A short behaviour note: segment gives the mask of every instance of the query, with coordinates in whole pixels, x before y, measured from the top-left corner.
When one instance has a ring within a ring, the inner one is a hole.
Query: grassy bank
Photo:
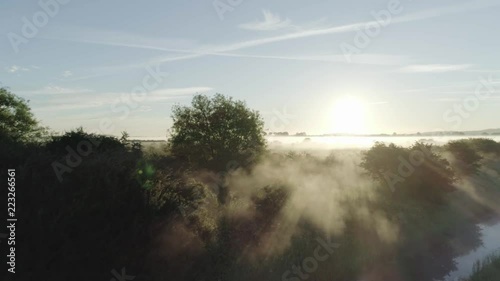
[[[495,253],[482,260],[476,261],[474,265],[472,275],[465,281],[490,281],[499,280],[500,274],[500,253]]]

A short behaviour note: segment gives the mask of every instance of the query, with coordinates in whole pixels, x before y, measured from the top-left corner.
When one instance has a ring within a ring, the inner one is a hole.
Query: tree
[[[392,143],[388,145],[377,142],[374,146],[363,154],[361,165],[371,177],[383,185],[388,185],[393,190],[395,195],[402,198],[407,197],[434,203],[441,203],[446,193],[453,190],[453,184],[455,180],[455,176],[448,162],[444,158],[432,151],[432,145],[417,142],[409,148],[398,146]]]
[[[224,171],[230,169],[230,165],[246,166],[252,163],[255,158],[265,149],[265,143],[263,127],[263,121],[257,111],[250,110],[244,102],[235,100],[217,93],[213,98],[202,95],[197,95],[193,98],[191,106],[174,106],[172,115],[173,121],[169,143],[172,152],[175,156],[187,159],[190,164],[199,168],[206,168],[216,171]]]
[[[40,127],[38,122],[31,111],[27,101],[13,94],[4,88],[0,88],[0,138],[4,140],[19,142],[23,142],[32,141],[42,136],[44,128]]]
[[[490,154],[491,155],[500,155],[500,143],[495,141],[491,139],[481,138],[475,138],[473,139],[469,139],[468,142],[473,149],[477,151],[486,155]]]
[[[482,158],[471,146],[470,141],[466,140],[456,140],[448,142],[445,146],[445,149],[451,153],[454,156],[457,167],[460,171],[467,175],[473,174],[477,173],[481,165],[480,162]]]

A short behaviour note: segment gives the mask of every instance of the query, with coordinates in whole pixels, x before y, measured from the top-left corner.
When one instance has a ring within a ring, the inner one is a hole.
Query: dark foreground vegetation
[[[477,261],[474,265],[473,269],[473,273],[467,281],[473,281],[498,280],[500,276],[500,256],[498,253],[494,253],[481,260]]]
[[[7,168],[16,168],[17,243],[16,280],[118,280],[114,274],[126,272],[128,280],[399,280],[423,281],[444,278],[455,266],[453,259],[482,245],[477,224],[484,218],[497,215],[500,195],[500,143],[487,139],[474,139],[455,141],[439,147],[419,142],[408,148],[378,142],[368,151],[297,152],[279,153],[266,149],[262,121],[258,113],[248,109],[244,103],[218,95],[212,99],[196,95],[191,107],[176,107],[173,112],[174,123],[168,144],[154,146],[128,141],[126,133],[121,139],[90,133],[77,129],[58,136],[48,134],[47,129],[40,127],[23,100],[1,88],[0,97],[1,170],[3,179]],[[476,273],[470,280],[487,280],[498,267],[498,261],[493,259],[476,267]]]

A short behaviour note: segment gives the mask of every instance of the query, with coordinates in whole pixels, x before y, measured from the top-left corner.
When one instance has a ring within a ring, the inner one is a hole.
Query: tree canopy
[[[462,172],[466,174],[472,174],[477,173],[480,167],[480,162],[482,158],[476,151],[472,146],[471,142],[468,140],[454,140],[447,143],[444,148],[448,151],[454,156],[458,169]],[[477,142],[476,144],[481,144],[481,142]]]
[[[214,170],[225,170],[230,163],[235,163],[239,166],[249,165],[265,148],[264,132],[263,127],[264,123],[258,112],[248,108],[245,103],[217,93],[213,98],[202,95],[195,95],[190,106],[174,106],[172,115],[173,123],[169,141],[173,155],[184,157],[193,165]]]
[[[39,124],[32,113],[27,101],[13,94],[5,88],[0,88],[0,138],[15,141],[20,141],[22,142],[31,141],[39,137],[43,131],[43,128],[39,126]]]
[[[442,201],[445,193],[453,190],[453,184],[456,179],[448,161],[432,150],[432,145],[418,142],[407,148],[396,145],[392,143],[388,145],[384,143],[377,142],[375,145],[363,154],[361,166],[372,178],[389,187],[398,195],[438,203]]]

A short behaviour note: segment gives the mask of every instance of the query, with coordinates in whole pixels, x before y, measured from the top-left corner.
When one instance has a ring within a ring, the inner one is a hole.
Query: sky
[[[202,0],[142,1],[52,0],[30,1],[2,0],[0,4],[0,86],[28,100],[35,115],[43,124],[59,132],[82,126],[89,131],[117,135],[126,130],[131,136],[159,137],[165,135],[172,124],[171,109],[173,105],[189,105],[194,94],[212,95],[220,93],[246,102],[249,107],[260,112],[269,131],[305,132],[310,134],[337,133],[408,133],[447,130],[461,131],[500,128],[500,35],[500,0],[423,0],[419,1],[399,0],[306,1],[302,0]]]

